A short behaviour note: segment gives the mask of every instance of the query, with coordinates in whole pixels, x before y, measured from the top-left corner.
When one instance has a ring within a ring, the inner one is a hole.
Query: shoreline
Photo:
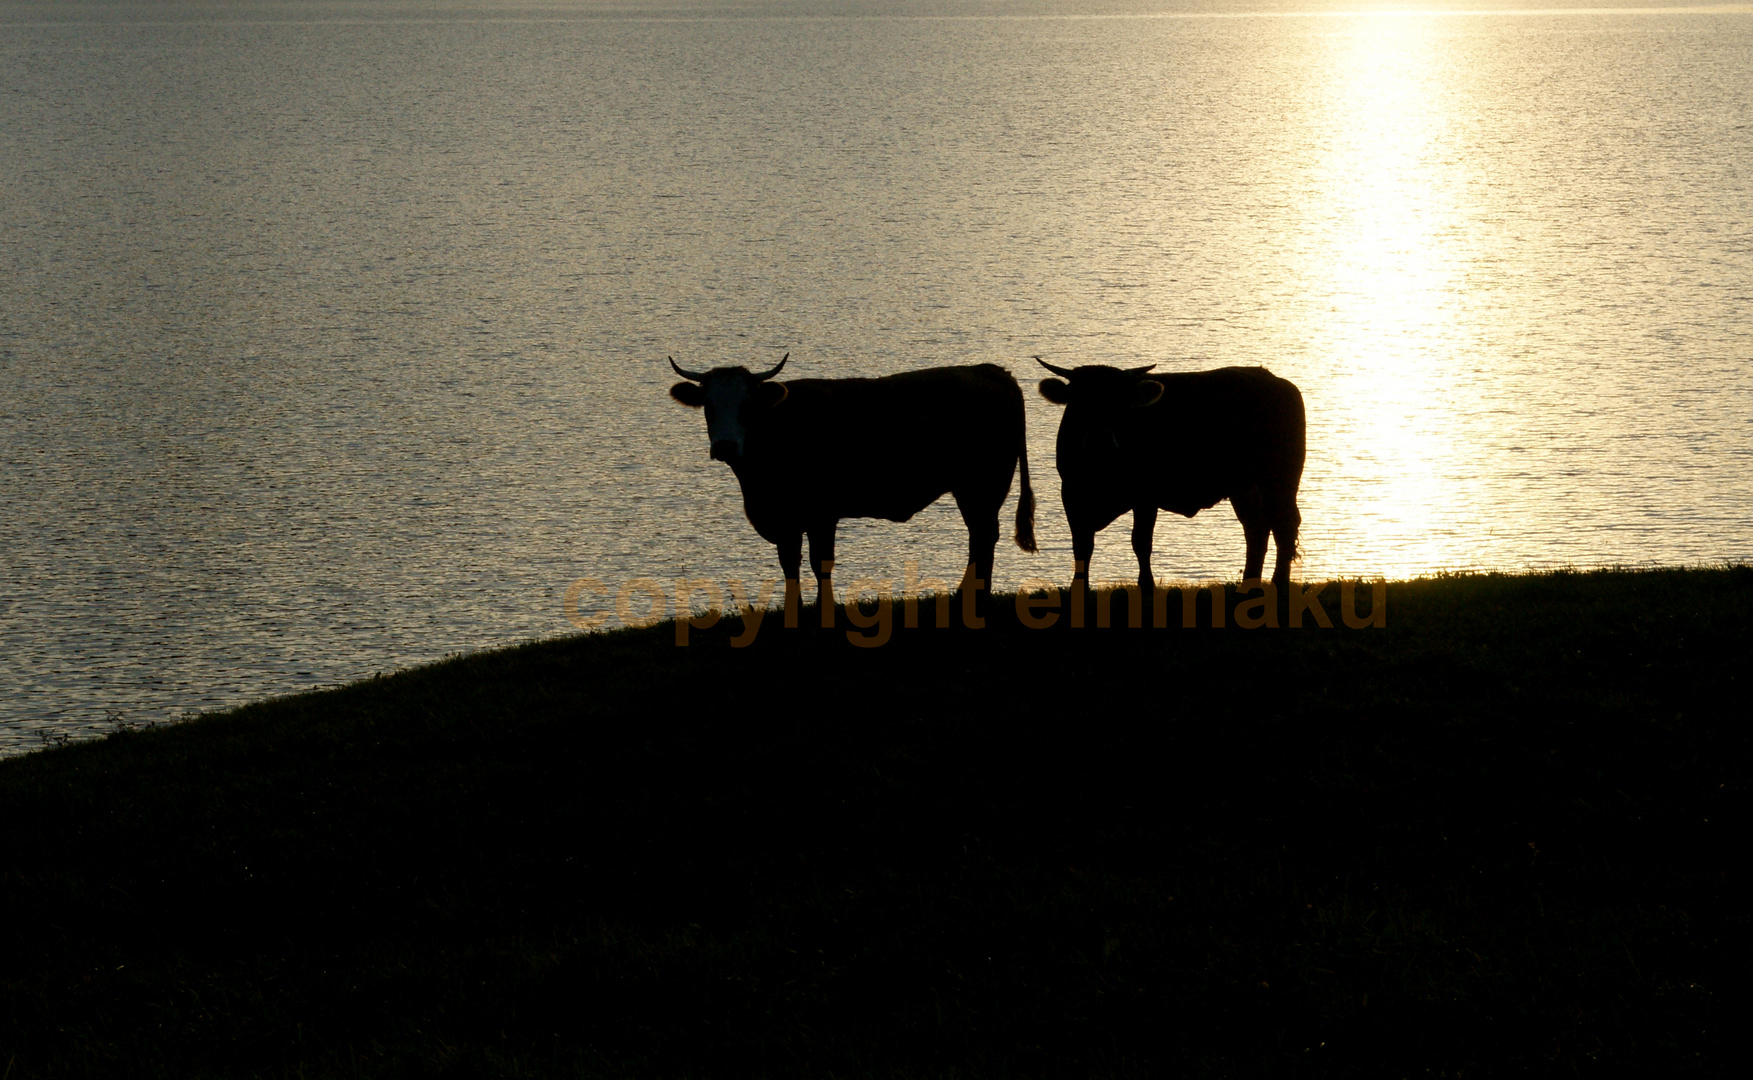
[[[103,739],[119,731],[142,731],[174,726],[197,718],[224,714],[255,705],[311,693],[323,693],[372,679],[369,675],[279,691],[207,708],[186,708],[148,720],[129,719],[138,713],[126,703],[100,709],[104,719],[21,719],[10,721],[17,729],[0,748],[0,761]],[[1463,580],[1478,581],[1581,577],[1606,579],[1616,575],[1711,572],[1749,565],[1732,562],[1689,566],[1621,565],[1585,568],[1565,567],[1516,571],[1460,570],[1386,582],[1394,590],[1442,581]],[[663,590],[665,612],[657,624],[638,618],[630,625],[615,625],[609,620],[616,607],[615,589],[596,599],[602,610],[593,609],[578,595],[568,596],[561,608],[578,630],[613,632],[675,626],[672,578],[632,578],[631,582],[647,582]],[[1145,604],[1147,631],[1159,618],[1172,630],[1184,620],[1181,594],[1187,589],[1206,589],[1221,584],[1232,596],[1225,615],[1232,628],[1238,581],[1175,580],[1158,582],[1159,590],[1168,589],[1166,617]],[[570,633],[518,640],[514,638],[483,647],[461,649],[402,667],[378,671],[378,675],[424,670],[460,657],[510,650],[574,637]],[[1338,625],[1339,583],[1354,583],[1362,611],[1370,611],[1370,588],[1384,579],[1337,576],[1321,579],[1323,611]],[[784,623],[780,604],[762,606],[759,633],[764,634]],[[1051,619],[1054,611],[1069,615],[1070,597],[1062,582],[1058,584],[1063,606],[1057,609],[1036,605],[1035,611]],[[812,601],[801,606],[800,622],[806,627],[819,624],[819,606]],[[896,629],[900,629],[905,592],[888,593]],[[1111,603],[1092,594],[1090,623],[1106,616]],[[929,623],[938,593],[927,592],[915,595]],[[836,629],[843,634],[854,627],[843,617],[844,597],[837,595]],[[1129,601],[1120,599],[1111,604],[1115,620],[1126,621]],[[1014,604],[1016,592],[1004,592],[994,600],[1008,612]],[[857,634],[868,639],[879,634],[867,617]],[[1210,620],[1204,593],[1198,601],[1201,628]],[[1112,586],[1131,588],[1116,579],[1096,582],[1103,594]],[[950,620],[959,630],[963,613],[953,606]],[[637,591],[641,604],[650,605],[649,594],[642,585]],[[868,616],[872,597],[861,600],[861,610]],[[1299,580],[1292,583],[1305,590],[1309,583]],[[697,621],[705,612],[691,609]],[[378,665],[360,664],[368,672]],[[1278,613],[1288,620],[1284,606]],[[814,596],[813,584],[805,596]]]
[[[1453,576],[1388,584],[1386,627],[1321,629],[1211,632],[1027,629],[995,602],[985,631],[896,631],[885,648],[856,648],[841,633],[772,634],[732,649],[738,619],[699,629],[678,649],[674,623],[539,641],[0,762],[0,810],[10,824],[0,890],[0,988],[15,1006],[0,1022],[14,1075],[749,1075],[1404,1071],[1623,1064],[1650,1071],[1729,1061],[1731,995],[1750,937],[1736,897],[1748,824],[1749,737],[1736,709],[1753,607],[1753,568]]]

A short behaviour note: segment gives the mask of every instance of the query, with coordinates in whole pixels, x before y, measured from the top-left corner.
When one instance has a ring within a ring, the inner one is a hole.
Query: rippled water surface
[[[1166,371],[1262,363],[1301,386],[1310,414],[1303,576],[1744,560],[1753,555],[1753,14],[1742,8],[1341,14],[1317,7],[1032,4],[0,5],[0,752],[123,720],[149,721],[406,666],[456,651],[569,632],[561,597],[577,577],[776,576],[774,554],[743,519],[734,477],[708,458],[703,421],[667,398],[667,354],[689,367],[789,361],[795,376],[879,374],[938,364],[1000,362],[1032,386],[1034,353],[1060,364],[1159,362]],[[955,576],[966,540],[953,506],[937,505],[907,524],[845,522],[839,568],[850,577]],[[1052,465],[1057,409],[1030,392],[1030,454],[1041,503],[1041,555],[1000,548],[997,585],[1069,573],[1069,546]],[[1158,573],[1178,578],[1234,577],[1243,555],[1240,527],[1225,508],[1158,524]],[[1132,574],[1124,520],[1098,538],[1097,577]],[[898,418],[846,416],[848,437],[906,437]]]

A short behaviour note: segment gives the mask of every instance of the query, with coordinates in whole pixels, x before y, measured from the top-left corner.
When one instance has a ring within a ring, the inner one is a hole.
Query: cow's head
[[[773,407],[785,399],[787,390],[784,384],[768,382],[783,369],[788,353],[775,367],[763,373],[752,373],[742,366],[716,368],[704,373],[695,373],[682,369],[670,358],[670,364],[677,374],[690,381],[674,384],[669,394],[683,405],[704,409],[708,427],[711,458],[739,464],[744,451],[746,435],[756,411]]]
[[[1164,383],[1147,377],[1152,365],[1130,369],[1096,365],[1067,369],[1051,365],[1037,357],[1037,361],[1060,378],[1044,379],[1039,385],[1040,393],[1050,401],[1067,407],[1060,429],[1061,448],[1102,457],[1121,452],[1121,435],[1135,411],[1155,405],[1164,393]]]

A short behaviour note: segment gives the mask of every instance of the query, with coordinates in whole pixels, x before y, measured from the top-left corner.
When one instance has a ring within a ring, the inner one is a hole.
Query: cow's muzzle
[[[728,462],[732,462],[740,458],[740,448],[735,440],[718,440],[711,445],[710,455],[712,459]]]

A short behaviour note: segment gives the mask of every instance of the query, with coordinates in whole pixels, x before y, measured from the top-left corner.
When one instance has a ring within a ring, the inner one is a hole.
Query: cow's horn
[[[1150,372],[1156,365],[1152,363],[1137,368],[1125,369],[1126,374],[1133,374],[1142,375]]]
[[[676,373],[684,378],[697,382],[701,382],[706,378],[705,374],[691,372],[681,368],[674,362],[673,357],[668,357],[669,362]]]
[[[1048,363],[1036,355],[1034,359],[1044,367],[1054,374],[1066,379],[1070,379],[1073,375],[1072,371]]]
[[[783,356],[781,361],[772,369],[766,372],[751,376],[757,381],[765,381],[770,379],[777,375],[784,366],[789,357],[789,352]]]

